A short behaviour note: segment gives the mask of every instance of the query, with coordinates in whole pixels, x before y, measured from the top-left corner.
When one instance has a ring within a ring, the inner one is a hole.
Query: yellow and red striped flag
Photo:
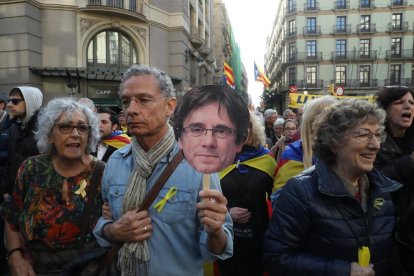
[[[223,71],[225,78],[227,86],[228,85],[232,87],[234,87],[234,74],[232,69],[230,65],[225,62],[224,63],[224,73]]]
[[[254,63],[254,73],[255,81],[258,81],[263,83],[263,84],[266,88],[270,85],[270,81],[262,71],[258,69],[258,68],[255,62]]]

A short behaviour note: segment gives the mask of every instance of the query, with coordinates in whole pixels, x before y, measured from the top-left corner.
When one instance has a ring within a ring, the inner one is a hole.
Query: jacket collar
[[[315,170],[318,176],[318,188],[321,193],[336,196],[349,196],[349,193],[342,182],[342,181],[329,167],[324,161],[318,160],[315,166]],[[392,192],[402,187],[401,184],[388,178],[382,175],[378,170],[374,169],[370,172],[366,174],[369,180],[369,184],[372,189],[376,189],[380,192]]]

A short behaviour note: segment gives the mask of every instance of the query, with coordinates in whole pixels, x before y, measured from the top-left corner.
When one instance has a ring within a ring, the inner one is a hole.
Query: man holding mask
[[[125,73],[120,87],[123,109],[127,119],[128,130],[132,137],[132,144],[113,153],[108,161],[103,178],[102,197],[107,200],[114,219],[101,218],[95,228],[95,234],[100,244],[104,246],[118,242],[125,243],[118,253],[120,267],[124,275],[203,275],[203,260],[224,259],[232,256],[232,225],[226,206],[226,200],[219,189],[218,178],[212,178],[216,188],[201,192],[202,174],[193,169],[186,160],[181,161],[167,181],[148,210],[136,212],[146,194],[152,187],[167,165],[179,150],[178,144],[175,140],[173,128],[167,123],[175,110],[176,102],[174,89],[170,78],[164,73],[155,68],[139,65],[131,68]]]

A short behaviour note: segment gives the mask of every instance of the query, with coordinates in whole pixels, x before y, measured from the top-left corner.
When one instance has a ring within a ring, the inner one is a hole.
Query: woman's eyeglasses
[[[73,129],[75,128],[78,130],[79,134],[85,134],[89,133],[91,127],[89,125],[85,124],[79,124],[75,125],[70,123],[57,123],[56,125],[59,131],[63,134],[68,134],[72,133]]]
[[[6,101],[9,103],[11,102],[13,105],[17,105],[22,101],[24,101],[24,99],[20,98],[11,98]]]

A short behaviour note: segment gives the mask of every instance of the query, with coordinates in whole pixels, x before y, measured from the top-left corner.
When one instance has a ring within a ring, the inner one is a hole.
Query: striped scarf
[[[157,163],[171,151],[174,145],[175,141],[173,129],[169,126],[167,133],[159,142],[146,152],[142,149],[135,136],[132,140],[132,156],[134,159],[136,165],[128,181],[127,187],[124,195],[122,207],[123,207],[123,214],[130,210],[138,209],[146,196],[147,179],[151,174]],[[150,258],[148,246],[146,240],[133,243],[125,243],[118,253],[119,265],[123,275],[137,275],[144,276],[149,275],[148,267]]]

